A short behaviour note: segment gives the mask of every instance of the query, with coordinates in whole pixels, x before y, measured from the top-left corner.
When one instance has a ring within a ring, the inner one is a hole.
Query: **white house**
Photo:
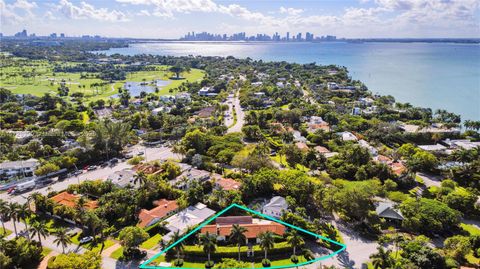
[[[208,87],[206,86],[202,88],[198,91],[198,95],[203,96],[208,96],[210,92],[211,92],[215,89],[212,87]]]
[[[181,234],[185,233],[189,227],[192,227],[201,223],[211,216],[215,214],[216,212],[205,205],[206,204],[198,203],[194,206],[190,206],[165,220],[166,224],[165,228],[170,231],[161,239],[165,242],[169,242],[175,232],[177,231]]]
[[[191,97],[190,93],[182,92],[184,93],[179,93],[175,95],[176,100],[180,101],[191,102]]]
[[[342,139],[344,141],[356,141],[358,140],[356,136],[350,132],[344,131],[346,132],[340,132],[336,134],[339,135]]]
[[[283,212],[288,210],[288,204],[285,198],[284,198],[280,196],[274,196],[268,203],[264,205],[262,209],[262,213],[269,216],[277,218],[280,218],[283,214]]]
[[[378,151],[375,147],[371,146],[368,142],[362,139],[363,140],[359,140],[358,143],[361,147],[368,149],[371,155],[376,156],[378,155]]]

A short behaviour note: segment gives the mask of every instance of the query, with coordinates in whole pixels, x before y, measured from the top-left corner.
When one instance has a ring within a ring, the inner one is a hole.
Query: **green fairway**
[[[151,71],[143,71],[128,73],[125,80],[112,82],[106,81],[97,78],[98,73],[74,72],[70,73],[58,72],[53,72],[55,65],[70,66],[74,66],[79,63],[64,63],[56,62],[50,63],[46,61],[38,60],[25,62],[22,58],[8,58],[10,62],[16,63],[11,65],[0,66],[0,87],[4,87],[16,94],[30,94],[38,96],[42,96],[46,93],[57,95],[57,90],[63,82],[69,89],[69,95],[76,92],[83,93],[86,101],[92,101],[100,99],[105,99],[118,93],[118,89],[123,86],[125,82],[129,81],[134,82],[149,82],[157,80],[162,80],[169,81],[169,84],[159,88],[158,94],[161,95],[171,94],[170,90],[178,87],[184,82],[195,82],[201,80],[205,74],[204,70],[194,69],[181,73],[181,79],[174,79],[174,73],[169,71],[169,66],[156,65]],[[63,98],[69,100],[68,96]]]

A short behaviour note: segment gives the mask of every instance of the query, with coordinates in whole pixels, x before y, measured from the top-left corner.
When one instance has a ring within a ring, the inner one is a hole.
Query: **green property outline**
[[[346,249],[346,245],[328,238],[311,232],[301,228],[282,221],[246,207],[234,203],[220,211],[197,227],[169,246],[140,265],[139,268],[144,269],[157,269],[161,268],[184,269],[204,269],[195,267],[191,268],[187,267],[172,267],[156,266],[146,265],[148,264],[172,248],[180,242],[184,240],[195,233],[203,227],[208,224],[212,221],[232,208],[235,207],[260,216],[262,217],[281,224],[293,229],[306,233],[315,237],[336,244],[342,248],[328,255],[322,256],[318,258],[298,264],[273,266],[267,268],[272,269],[289,268],[307,265],[316,262],[327,259],[334,256],[338,254]],[[235,268],[228,268],[231,269],[237,269]]]

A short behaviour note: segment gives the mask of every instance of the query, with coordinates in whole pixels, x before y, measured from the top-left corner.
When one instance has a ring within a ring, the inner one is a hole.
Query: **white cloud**
[[[56,7],[56,9],[63,13],[67,18],[74,19],[93,19],[101,21],[118,22],[125,21],[129,20],[126,14],[121,11],[115,10],[109,10],[106,8],[97,8],[92,5],[85,2],[81,2],[79,6],[77,6],[67,0],[60,0],[59,4]]]
[[[282,6],[281,6],[279,11],[280,11],[281,14],[286,14],[290,16],[297,16],[301,14],[305,10],[301,9],[290,8],[286,8]]]
[[[29,20],[34,16],[33,10],[38,7],[36,2],[31,2],[24,0],[17,0],[11,4],[7,4],[2,0],[0,0],[0,18],[2,24],[11,25],[19,24]]]

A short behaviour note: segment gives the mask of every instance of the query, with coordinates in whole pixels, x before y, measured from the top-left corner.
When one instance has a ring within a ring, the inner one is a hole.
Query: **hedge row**
[[[238,247],[234,246],[230,247],[222,246],[217,246],[216,251],[211,254],[212,259],[219,258],[238,258]],[[280,254],[283,255],[287,254],[291,256],[292,248],[287,242],[283,242],[279,243],[275,243],[274,248],[268,251],[268,255],[276,255]],[[189,258],[198,257],[207,257],[201,246],[195,246],[185,245],[182,254]],[[256,253],[262,253],[262,256],[264,252],[259,245],[254,245],[252,250]],[[242,246],[240,250],[242,254],[240,255],[246,255],[248,248],[247,246]],[[175,255],[174,252],[170,254]]]

